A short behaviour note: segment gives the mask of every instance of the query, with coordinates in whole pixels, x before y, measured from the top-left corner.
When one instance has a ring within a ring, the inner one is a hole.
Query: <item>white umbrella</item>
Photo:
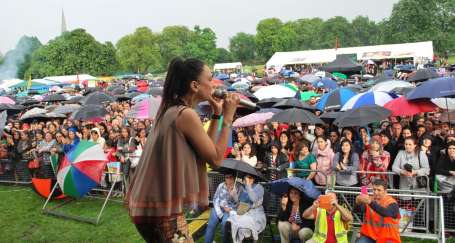
[[[430,100],[439,107],[445,110],[455,110],[455,98],[435,98]],[[455,115],[454,118],[455,120]]]
[[[296,93],[297,92],[285,86],[281,85],[272,85],[270,86],[266,86],[262,88],[261,88],[254,93],[255,96],[260,100],[268,98],[285,98],[294,97]]]
[[[45,109],[40,108],[36,107],[34,108],[33,108],[24,113],[21,117],[21,120],[33,117],[34,116],[42,114],[46,114],[48,111]]]
[[[409,83],[409,82],[397,80],[391,80],[389,81],[381,82],[377,84],[370,88],[370,91],[374,91],[393,92],[391,91],[397,88],[401,88],[416,87]]]

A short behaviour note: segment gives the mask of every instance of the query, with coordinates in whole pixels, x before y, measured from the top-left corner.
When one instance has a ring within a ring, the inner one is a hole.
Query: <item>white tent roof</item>
[[[86,74],[81,74],[79,75],[75,75],[59,76],[55,76],[47,77],[43,78],[46,80],[53,81],[59,83],[70,83],[78,80],[79,77],[79,81],[88,80],[96,80],[96,77]]]
[[[214,65],[214,70],[233,69],[241,69],[242,67],[242,63],[240,62],[235,62],[233,63],[218,63]]]
[[[427,42],[408,43],[400,44],[354,47],[333,49],[314,50],[289,52],[276,52],[266,64],[267,68],[272,66],[279,67],[289,64],[305,64],[326,63],[331,62],[336,59],[336,56],[342,54],[356,54],[358,60],[368,60],[372,59],[379,60],[384,59],[407,58],[415,58],[415,61],[423,62],[425,60],[432,60],[433,56],[433,44],[431,40]]]

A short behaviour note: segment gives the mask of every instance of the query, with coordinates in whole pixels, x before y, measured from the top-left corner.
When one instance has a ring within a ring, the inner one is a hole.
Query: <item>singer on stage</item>
[[[228,137],[239,98],[237,94],[227,94],[223,100],[214,99],[211,81],[212,75],[209,67],[199,60],[174,58],[169,65],[164,87],[162,101],[152,130],[149,135],[141,158],[137,167],[135,175],[131,182],[126,198],[130,216],[141,236],[148,242],[170,242],[176,232],[180,232],[186,236],[186,242],[193,242],[188,230],[183,212],[184,208],[207,207],[208,203],[208,186],[206,168],[206,162],[216,167],[221,165],[228,141]],[[193,108],[199,103],[205,101],[209,101],[213,112],[209,129],[205,131],[198,115]],[[217,129],[221,115],[223,115],[223,122],[220,134],[217,139]]]

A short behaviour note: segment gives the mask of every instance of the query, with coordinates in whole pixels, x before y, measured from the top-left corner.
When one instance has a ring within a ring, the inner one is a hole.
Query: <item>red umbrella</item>
[[[411,101],[407,100],[405,96],[401,96],[401,97],[388,102],[384,106],[384,108],[386,108],[392,111],[391,117],[392,116],[411,116],[420,113],[425,112],[429,112],[434,111],[437,106],[431,102],[429,101],[424,100],[416,101]]]
[[[221,86],[225,85],[224,84],[224,81],[217,79],[212,79],[212,80],[211,82],[214,87]]]

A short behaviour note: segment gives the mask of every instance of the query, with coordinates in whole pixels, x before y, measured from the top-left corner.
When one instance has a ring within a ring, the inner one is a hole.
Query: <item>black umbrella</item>
[[[242,173],[248,174],[256,177],[265,181],[267,181],[266,177],[261,173],[259,172],[253,167],[244,161],[232,159],[225,159],[222,164],[220,168],[216,169],[222,173],[227,171],[225,170],[231,171],[233,170]]]
[[[27,106],[36,104],[40,103],[40,102],[32,98],[27,98],[29,99],[26,99],[20,102],[21,105]]]
[[[63,103],[67,104],[79,104],[84,97],[85,96],[75,96],[73,97]]]
[[[321,115],[318,117],[321,118],[323,120],[328,120],[328,121],[332,120],[332,121],[339,117],[340,116],[341,116],[346,112],[340,112],[342,111],[336,112],[331,111],[329,112],[325,112]]]
[[[324,122],[319,118],[312,113],[306,110],[294,108],[292,108],[280,112],[276,114],[270,119],[271,121],[287,123],[295,123],[314,124],[323,124]]]
[[[287,109],[292,108],[296,108],[310,110],[316,110],[316,108],[310,105],[295,98],[289,98],[291,99],[286,99],[281,101],[277,103],[272,106],[274,108]]]
[[[117,88],[112,90],[111,93],[114,95],[121,95],[126,93],[125,89],[121,87],[119,87]]]
[[[270,108],[275,104],[283,100],[284,99],[276,98],[265,98],[267,99],[263,99],[258,102],[257,103],[258,106],[262,108]]]
[[[91,93],[81,100],[81,104],[87,105],[91,104],[94,105],[98,105],[108,103],[115,102],[115,98],[103,92],[96,91],[96,92]]]
[[[50,95],[49,95],[45,97],[44,96],[43,102],[53,102],[66,101],[66,100],[65,96],[64,96],[60,94],[52,94]]]
[[[88,121],[103,118],[108,112],[103,106],[99,105],[88,105],[84,106],[80,109],[72,114],[70,118],[74,120],[79,120]]]
[[[376,122],[383,120],[387,118],[391,115],[391,111],[385,108],[381,107],[377,105],[371,106],[366,106],[351,110],[344,112],[344,114],[335,119],[334,124],[339,127],[349,127],[364,126]]]
[[[407,79],[407,81],[412,82],[416,82],[427,81],[425,80],[436,78],[440,76],[435,72],[437,71],[433,71],[430,69],[418,69],[413,76]]]
[[[107,88],[106,90],[110,92],[111,92],[117,89],[121,89],[120,88],[124,90],[124,87],[120,85],[112,85],[108,87]]]
[[[1,103],[0,106],[0,111],[20,111],[25,109],[25,106],[21,105],[13,105]]]

